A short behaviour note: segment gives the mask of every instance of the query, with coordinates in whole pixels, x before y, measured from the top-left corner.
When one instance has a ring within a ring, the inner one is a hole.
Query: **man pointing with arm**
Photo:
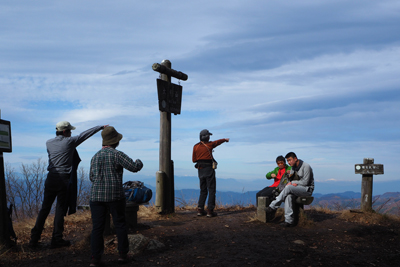
[[[200,142],[193,146],[193,150],[192,161],[197,164],[195,166],[198,170],[198,174],[200,182],[200,194],[198,204],[198,211],[197,215],[202,216],[207,215],[207,217],[214,217],[217,215],[214,211],[215,206],[216,188],[216,182],[215,171],[217,164],[214,158],[212,153],[214,148],[220,145],[225,142],[229,142],[229,138],[220,139],[215,141],[210,141],[210,135],[213,135],[206,128],[200,132]],[[204,207],[207,196],[208,194],[208,199],[207,212],[205,212]]]
[[[35,225],[31,231],[31,238],[29,245],[33,247],[37,246],[41,236],[47,217],[51,210],[52,205],[57,197],[57,202],[54,220],[54,228],[51,243],[52,248],[62,247],[70,245],[70,241],[63,239],[64,223],[64,217],[67,211],[68,192],[68,188],[72,175],[76,174],[77,167],[80,161],[76,148],[86,140],[104,128],[106,126],[96,126],[87,130],[76,136],[71,137],[71,130],[77,129],[66,121],[60,121],[56,126],[56,137],[48,140],[46,144],[48,155],[48,174],[45,183],[44,195],[41,209],[39,212]]]

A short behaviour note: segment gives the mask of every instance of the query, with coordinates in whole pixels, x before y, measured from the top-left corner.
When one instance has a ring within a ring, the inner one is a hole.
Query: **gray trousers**
[[[309,191],[307,187],[299,185],[295,186],[291,185],[287,185],[281,192],[274,201],[273,200],[269,206],[273,209],[278,209],[282,202],[285,202],[285,222],[292,224],[294,223],[294,211],[293,207],[294,203],[296,197],[301,196],[311,196],[312,194],[312,190]]]

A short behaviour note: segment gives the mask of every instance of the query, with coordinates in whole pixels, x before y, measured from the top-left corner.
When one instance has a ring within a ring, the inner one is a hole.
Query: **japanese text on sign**
[[[358,174],[371,174],[373,175],[384,174],[383,164],[356,164],[355,167],[355,173]]]

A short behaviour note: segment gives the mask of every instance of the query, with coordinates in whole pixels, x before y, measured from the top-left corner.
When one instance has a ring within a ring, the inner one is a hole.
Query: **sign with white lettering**
[[[383,164],[355,164],[355,173],[358,174],[366,174],[375,175],[384,174]]]

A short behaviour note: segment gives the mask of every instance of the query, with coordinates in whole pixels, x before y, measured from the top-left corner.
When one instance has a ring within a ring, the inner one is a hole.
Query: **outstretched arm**
[[[214,148],[225,142],[229,142],[230,139],[228,138],[223,138],[225,139],[221,139],[211,142],[212,143],[212,147]]]
[[[120,151],[118,151],[118,163],[124,168],[132,172],[136,172],[140,171],[143,167],[143,164],[141,160],[139,159],[137,159],[134,161],[128,156],[124,153]]]
[[[87,130],[76,136],[70,137],[75,141],[75,145],[78,146],[86,140],[92,136],[99,131],[104,129],[107,125],[103,126],[96,126]]]

